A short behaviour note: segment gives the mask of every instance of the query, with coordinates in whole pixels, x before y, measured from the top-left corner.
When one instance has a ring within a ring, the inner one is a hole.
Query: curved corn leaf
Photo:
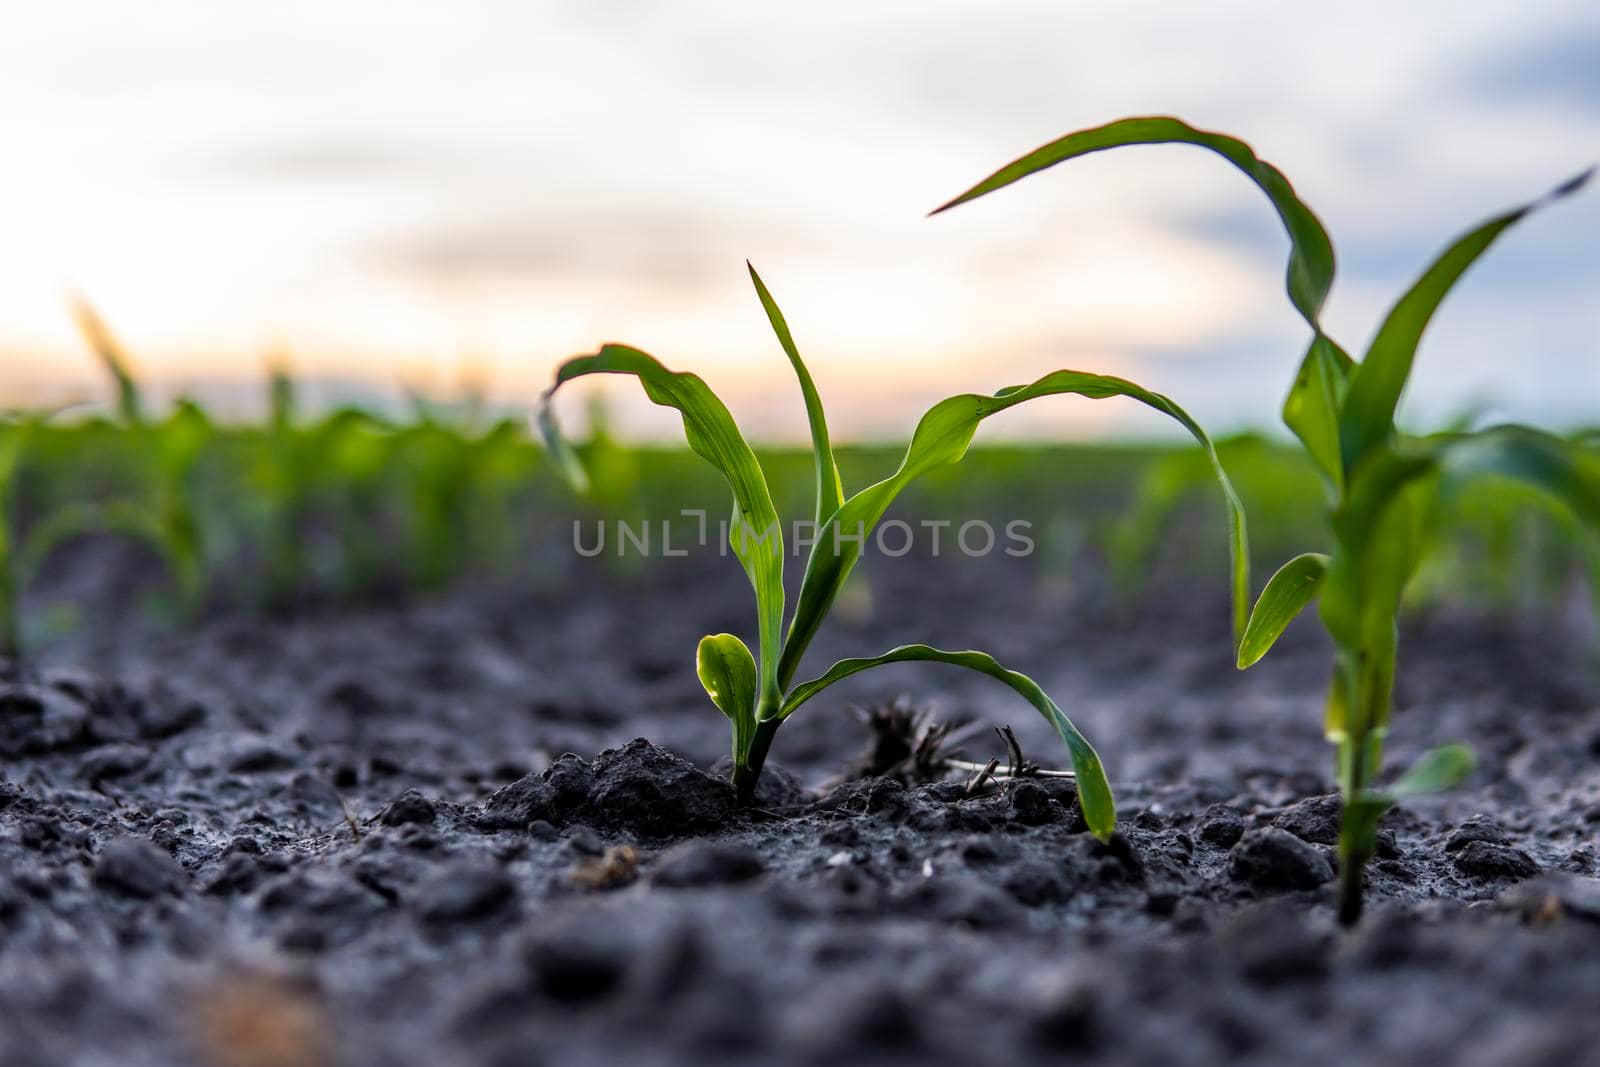
[[[760,688],[755,661],[748,647],[735,635],[723,633],[704,637],[699,642],[696,659],[697,675],[713,702],[732,721],[734,732],[734,751],[736,760],[742,760],[747,754],[756,723],[756,705],[760,695]]]
[[[831,443],[823,406],[813,381],[798,351],[784,316],[753,266],[747,261],[750,276],[774,332],[793,368],[803,394],[813,446],[816,486],[815,527],[820,528],[825,519],[840,507],[844,500],[841,480]]]
[[[13,513],[15,481],[32,433],[56,415],[79,406],[78,401],[47,408],[19,410],[15,409],[0,410],[0,657],[9,660],[14,668],[20,661],[24,651],[24,636],[19,613],[20,595],[27,582],[29,568],[24,558],[30,554],[27,544],[17,544]]]
[[[1292,621],[1316,595],[1327,569],[1330,557],[1316,553],[1306,553],[1289,560],[1270,579],[1253,608],[1237,653],[1237,666],[1242,669],[1251,666],[1262,658]]]
[[[1006,669],[989,655],[975,651],[946,651],[919,644],[898,647],[876,657],[839,660],[820,677],[794,686],[784,701],[782,714],[785,718],[823,690],[849,676],[874,667],[897,662],[933,662],[962,667],[990,676],[1009,686],[1036,708],[1055,729],[1067,746],[1076,777],[1079,799],[1086,823],[1097,838],[1107,841],[1115,827],[1115,804],[1102,764],[1092,746],[1061,710],[1033,680],[1022,674]]]
[[[1445,451],[1442,461],[1446,476],[1453,479],[1491,477],[1511,479],[1529,487],[1575,519],[1574,537],[1589,572],[1593,603],[1600,607],[1600,462],[1600,458],[1579,439],[1565,438],[1523,426],[1507,425],[1452,439],[1455,443]]]
[[[31,435],[60,414],[84,406],[83,402],[73,401],[48,407],[21,409],[13,408],[0,409],[0,496],[6,492],[14,478]]]
[[[1495,217],[1464,234],[1445,249],[1389,312],[1362,360],[1352,373],[1340,415],[1340,433],[1344,470],[1351,471],[1367,453],[1394,433],[1394,416],[1424,330],[1444,298],[1466,270],[1506,229],[1536,210],[1581,188],[1593,173],[1593,167],[1536,200]]]
[[[635,376],[653,402],[680,412],[688,445],[719,471],[733,492],[734,510],[729,529],[729,545],[744,568],[754,590],[757,604],[762,690],[762,699],[775,706],[778,700],[777,652],[784,608],[782,531],[761,466],[724,404],[696,374],[671,371],[645,352],[622,345],[606,345],[597,353],[568,360],[557,371],[555,383],[543,394],[538,421],[558,465],[568,473],[582,469],[571,449],[560,436],[550,405],[554,394],[565,383],[593,373],[624,374]]]
[[[1405,774],[1384,792],[1390,797],[1397,800],[1407,797],[1440,793],[1453,788],[1470,775],[1476,765],[1475,755],[1467,745],[1451,744],[1427,751],[1415,761]]]
[[[1571,512],[1584,525],[1600,533],[1600,467],[1596,467],[1579,442],[1521,425],[1504,425],[1471,434],[1455,435],[1438,439],[1442,464],[1447,474],[1455,477],[1492,476],[1512,479],[1533,488]]]
[[[591,491],[591,482],[585,467],[575,450],[562,433],[554,415],[553,407],[547,403],[541,403],[535,415],[535,423],[549,459],[562,479],[575,493],[586,495]]]
[[[1197,485],[1208,484],[1214,477],[1203,456],[1186,450],[1168,452],[1150,464],[1140,479],[1128,504],[1114,521],[1107,535],[1107,559],[1118,587],[1128,599],[1141,587],[1159,543],[1167,532],[1167,522],[1180,503]]]
[[[1310,325],[1320,334],[1318,318],[1335,276],[1335,261],[1331,241],[1317,217],[1297,196],[1288,180],[1275,166],[1259,158],[1246,142],[1221,133],[1201,130],[1170,116],[1132,117],[1066,135],[1013,161],[934,211],[933,215],[984,195],[1058,163],[1090,153],[1123,146],[1180,143],[1209,149],[1237,167],[1269,197],[1291,239],[1291,252],[1285,277],[1291,301]]]
[[[16,564],[19,574],[26,578],[36,573],[46,558],[65,541],[92,534],[113,533],[143,542],[161,557],[181,583],[184,579],[181,569],[184,561],[174,559],[170,550],[169,538],[156,510],[128,501],[109,501],[103,503],[81,502],[65,505],[52,512],[31,528],[19,547]]]
[[[1224,134],[1198,129],[1174,117],[1151,116],[1128,118],[1069,134],[1017,159],[934,211],[933,215],[982,196],[1056,164],[1086,154],[1129,145],[1187,144],[1210,150],[1229,162],[1259,187],[1273,205],[1289,237],[1291,246],[1285,276],[1289,297],[1314,334],[1283,407],[1283,420],[1303,443],[1335,491],[1342,484],[1337,433],[1338,412],[1346,378],[1354,361],[1322,330],[1319,316],[1334,281],[1336,262],[1331,240],[1317,217],[1299,197],[1281,170],[1257,156],[1246,142]]]
[[[866,538],[900,491],[923,473],[961,461],[981,420],[1031,399],[1063,393],[1097,399],[1127,396],[1177,420],[1204,449],[1223,493],[1228,518],[1233,577],[1233,631],[1236,642],[1244,631],[1249,593],[1247,530],[1242,505],[1207,434],[1193,419],[1169,398],[1117,377],[1063,369],[1044,376],[1029,385],[1010,387],[990,396],[964,393],[939,402],[920,419],[900,466],[893,475],[854,494],[823,523],[810,554],[797,603],[783,647],[778,675],[780,686],[788,686],[804,652],[860,556]]]

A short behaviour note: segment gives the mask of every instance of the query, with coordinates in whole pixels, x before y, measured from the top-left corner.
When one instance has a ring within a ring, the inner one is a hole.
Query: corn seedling
[[[752,267],[749,274],[769,321],[796,375],[808,417],[815,483],[814,538],[789,626],[784,630],[783,534],[762,467],[724,404],[697,375],[671,371],[641,350],[614,344],[562,364],[542,403],[539,419],[554,460],[573,482],[583,485],[584,471],[556,428],[550,400],[569,381],[597,373],[635,376],[653,402],[679,411],[690,448],[719,471],[735,498],[727,539],[754,589],[757,612],[757,652],[727,632],[703,637],[697,651],[698,674],[713,702],[732,722],[733,784],[740,802],[750,802],[775,733],[790,715],[834,684],[864,670],[899,662],[930,662],[962,667],[994,678],[1019,694],[1054,727],[1069,751],[1085,822],[1097,838],[1108,839],[1116,823],[1112,793],[1096,750],[1036,682],[979,651],[942,651],[924,644],[903,645],[876,656],[841,660],[812,681],[793,682],[802,658],[859,559],[864,541],[900,491],[922,475],[960,462],[982,420],[1038,397],[1070,393],[1093,399],[1129,397],[1180,422],[1210,455],[1228,502],[1233,552],[1242,561],[1245,551],[1242,513],[1205,432],[1173,401],[1120,378],[1069,370],[1055,371],[1027,385],[1006,388],[993,395],[961,394],[939,402],[920,419],[898,469],[886,478],[847,497],[837,467],[821,399],[776,303]],[[1242,628],[1244,602],[1236,613]]]
[[[636,495],[640,478],[638,456],[617,438],[613,426],[613,416],[603,393],[594,393],[587,404],[587,439],[579,450],[584,470],[588,473],[590,484],[589,498],[592,504],[613,512],[620,509]]]
[[[64,505],[24,531],[19,517],[18,484],[31,442],[42,426],[67,407],[40,410],[0,412],[0,658],[14,676],[23,672],[27,655],[43,629],[36,619],[24,618],[21,603],[29,582],[52,550],[68,538],[99,522],[85,522],[83,505]]]
[[[0,656],[12,671],[20,669],[23,650],[20,601],[24,582],[18,566],[18,536],[16,520],[16,482],[28,436],[37,415],[12,413],[0,422]]]
[[[324,463],[315,476],[314,487],[325,495],[328,515],[337,549],[335,566],[338,586],[347,596],[367,596],[393,576],[395,569],[387,530],[392,486],[388,477],[396,447],[393,429],[368,412],[348,407],[330,413],[308,430]]]
[[[284,608],[309,590],[315,577],[326,571],[317,522],[333,508],[336,488],[353,494],[366,482],[347,460],[348,439],[361,432],[369,418],[358,410],[340,409],[311,424],[302,420],[297,385],[285,366],[275,365],[269,371],[269,413],[265,441],[252,450],[256,496],[263,508],[265,570],[263,600],[271,607]],[[348,524],[353,530],[367,525],[353,519]],[[339,563],[348,571],[347,560]]]
[[[1530,213],[1581,188],[1590,172],[1567,181],[1545,196],[1491,218],[1451,242],[1391,308],[1359,363],[1327,334],[1318,319],[1336,273],[1333,246],[1322,225],[1281,173],[1240,140],[1163,117],[1133,118],[1068,135],[1017,159],[945,206],[966,202],[1063,161],[1100,150],[1135,144],[1182,143],[1210,149],[1240,170],[1269,197],[1290,237],[1287,294],[1313,334],[1281,413],[1321,476],[1327,492],[1333,551],[1295,556],[1265,586],[1236,645],[1241,669],[1259,661],[1292,620],[1314,599],[1336,650],[1325,716],[1325,733],[1336,749],[1343,813],[1340,842],[1340,921],[1351,924],[1360,916],[1363,867],[1374,851],[1378,821],[1399,798],[1449,789],[1471,772],[1471,750],[1455,744],[1428,751],[1391,786],[1377,785],[1398,653],[1396,620],[1403,593],[1420,564],[1437,516],[1441,482],[1481,476],[1515,479],[1533,487],[1591,528],[1600,525],[1600,470],[1594,455],[1570,440],[1518,425],[1417,437],[1398,432],[1394,416],[1426,326],[1453,285],[1500,234]]]
[[[1135,599],[1162,565],[1172,565],[1172,536],[1188,513],[1210,489],[1214,475],[1194,450],[1168,450],[1151,457],[1133,483],[1133,495],[1100,536],[1117,585],[1125,599]],[[1320,499],[1317,487],[1306,480],[1310,470],[1300,451],[1253,433],[1216,441],[1217,449],[1253,524],[1251,543],[1254,561],[1279,554],[1317,534],[1321,530]],[[1212,568],[1214,560],[1196,555],[1186,544],[1178,555],[1184,568]]]
[[[419,421],[399,432],[395,444],[409,487],[408,527],[413,577],[423,589],[438,589],[465,571],[470,560],[484,564],[509,557],[510,548],[500,533],[508,525],[513,493],[524,484],[532,470],[523,421],[506,418],[488,422],[482,395],[468,394],[453,419],[449,409],[413,396]]]
[[[317,466],[325,460],[317,436],[303,431],[299,425],[297,389],[286,366],[275,364],[269,368],[269,407],[266,448],[256,449],[258,467],[255,481],[258,498],[265,504],[267,525],[265,553],[265,601],[272,606],[284,606],[303,588],[308,570],[305,542],[307,522],[315,504],[313,488]]]
[[[111,528],[147,541],[160,553],[176,585],[181,613],[193,614],[205,593],[206,561],[195,483],[197,462],[213,428],[199,405],[182,399],[164,421],[151,418],[125,350],[93,308],[80,298],[73,308],[80,330],[116,385],[116,414],[123,428],[134,436],[133,443],[145,470],[146,488],[142,499],[80,509],[76,516],[85,529]]]

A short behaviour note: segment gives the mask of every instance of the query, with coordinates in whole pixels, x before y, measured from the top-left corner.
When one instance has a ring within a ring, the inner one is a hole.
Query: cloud
[[[1583,24],[1561,28],[1532,39],[1503,44],[1463,70],[1459,80],[1464,89],[1480,99],[1549,102],[1592,113],[1600,113],[1600,17]]]
[[[1590,0],[1389,3],[1360,0],[1321,13],[1265,2],[1193,10],[1135,0],[1000,0],[980,11],[954,0],[927,0],[912,18],[892,7],[837,0],[783,7],[717,2],[466,0],[452,7],[359,0],[337,6],[256,5],[197,21],[182,5],[134,14],[101,0],[80,6],[24,5],[0,39],[0,112],[17,165],[0,174],[0,344],[75,343],[62,320],[56,277],[88,285],[152,359],[179,348],[254,352],[259,340],[285,338],[307,353],[308,371],[350,356],[486,350],[517,368],[615,336],[786,399],[793,389],[741,271],[750,255],[782,298],[808,355],[865,414],[898,427],[913,411],[912,385],[996,384],[1065,362],[1141,375],[1216,419],[1272,422],[1305,334],[1282,292],[1287,240],[1267,200],[1223,162],[1189,147],[1102,154],[930,223],[920,213],[1006,160],[1063,131],[1142,111],[1171,111],[1247,138],[1284,169],[1327,223],[1341,260],[1327,322],[1351,347],[1360,344],[1401,289],[1455,233],[1549,187],[1600,152],[1600,24]],[[1600,188],[1522,224],[1476,267],[1435,324],[1439,353],[1422,368],[1417,397],[1454,397],[1456,367],[1487,381],[1534,366],[1547,382],[1516,385],[1517,417],[1534,418],[1593,400],[1600,328],[1592,310],[1600,275]]]
[[[296,139],[230,152],[214,163],[213,172],[254,181],[377,181],[438,175],[439,155],[415,144],[366,141],[359,137],[322,137],[314,139]],[[185,169],[204,171],[208,168],[191,165]]]
[[[738,259],[727,251],[734,242],[726,227],[711,214],[673,213],[657,209],[617,214],[589,208],[575,214],[522,217],[504,212],[456,222],[443,221],[424,226],[398,238],[376,238],[369,253],[380,269],[432,283],[471,286],[479,283],[560,281],[570,283],[602,280],[674,290],[684,296],[707,285]]]

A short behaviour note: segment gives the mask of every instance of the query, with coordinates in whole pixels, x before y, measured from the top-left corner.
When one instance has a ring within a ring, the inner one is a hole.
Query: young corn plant
[[[11,676],[19,677],[25,672],[26,660],[42,633],[51,629],[38,618],[24,618],[21,601],[28,584],[52,549],[84,530],[83,511],[81,505],[65,504],[24,529],[19,517],[18,481],[33,438],[44,424],[69,406],[59,408],[0,412],[0,659]]]
[[[396,455],[408,481],[407,538],[413,580],[424,589],[438,589],[472,568],[505,563],[512,552],[502,537],[495,536],[509,521],[513,496],[528,474],[525,421],[501,418],[490,421],[483,393],[469,390],[461,402],[446,405],[432,401],[419,393],[411,394],[417,420],[396,434]]]
[[[263,600],[268,607],[284,607],[305,590],[310,566],[306,549],[307,525],[315,504],[316,473],[327,460],[320,439],[301,428],[297,386],[286,365],[276,364],[269,367],[268,389],[269,407],[265,441],[252,450],[254,498],[262,503],[265,519]]]
[[[313,422],[303,418],[296,381],[285,366],[275,365],[269,370],[269,414],[264,436],[254,441],[249,453],[253,490],[250,498],[260,509],[259,521],[265,563],[261,599],[268,608],[285,609],[312,592],[334,570],[344,592],[352,590],[352,548],[346,543],[331,561],[328,532],[318,528],[336,510],[340,495],[358,495],[372,479],[366,470],[352,460],[352,454],[362,450],[351,445],[375,432],[368,415],[356,409],[338,409]],[[375,523],[368,518],[337,515],[336,534],[347,540],[370,536]]]
[[[16,482],[28,437],[39,418],[32,413],[7,413],[0,421],[0,659],[4,659],[6,669],[15,672],[21,669],[24,642],[20,604],[25,578],[18,563],[19,538],[16,520]]]
[[[783,534],[762,468],[725,405],[696,374],[671,371],[641,350],[614,344],[562,364],[543,400],[538,418],[552,456],[571,481],[582,487],[585,473],[555,424],[550,400],[564,384],[595,373],[635,376],[653,402],[679,411],[689,447],[719,471],[734,495],[728,541],[755,591],[757,646],[754,652],[737,636],[725,633],[702,637],[697,652],[697,672],[712,701],[732,722],[733,784],[739,801],[749,804],[776,732],[791,715],[830,686],[857,673],[886,664],[915,661],[948,664],[987,675],[1014,690],[1053,726],[1066,746],[1076,778],[1081,809],[1089,829],[1104,841],[1115,826],[1115,803],[1101,761],[1089,742],[1036,682],[979,651],[946,651],[923,644],[904,645],[875,656],[841,660],[811,681],[794,681],[803,656],[859,559],[864,540],[899,493],[922,474],[960,462],[982,420],[1030,400],[1064,393],[1095,399],[1128,397],[1176,420],[1198,441],[1213,463],[1228,509],[1234,559],[1247,557],[1242,511],[1204,430],[1170,399],[1119,378],[1064,369],[990,395],[960,394],[937,403],[919,420],[898,470],[880,481],[847,495],[836,464],[821,398],[777,304],[752,266],[750,279],[798,382],[809,421],[815,474],[814,541],[786,630]],[[1242,630],[1245,603],[1241,595],[1235,617]]]
[[[1391,786],[1378,785],[1397,660],[1397,620],[1405,587],[1418,569],[1437,515],[1441,482],[1478,477],[1508,478],[1529,484],[1591,529],[1600,527],[1600,467],[1592,451],[1574,441],[1520,425],[1412,437],[1397,430],[1394,417],[1426,326],[1455,282],[1504,231],[1534,211],[1581,188],[1592,171],[1581,174],[1538,199],[1495,216],[1453,240],[1393,305],[1359,362],[1329,336],[1318,318],[1335,276],[1334,251],[1324,227],[1277,168],[1260,159],[1245,142],[1165,117],[1144,116],[1070,134],[1015,160],[945,206],[953,207],[1071,158],[1124,145],[1179,143],[1210,149],[1241,171],[1267,195],[1290,236],[1287,294],[1313,334],[1281,411],[1327,488],[1332,551],[1298,555],[1282,566],[1264,587],[1236,644],[1240,669],[1259,661],[1292,620],[1315,599],[1336,653],[1325,713],[1325,733],[1336,749],[1337,778],[1343,799],[1340,856],[1339,917],[1349,925],[1361,915],[1363,868],[1374,852],[1379,819],[1400,798],[1448,789],[1471,772],[1471,750],[1455,744],[1428,751]]]
[[[162,555],[177,589],[179,611],[187,615],[196,612],[205,593],[206,557],[195,484],[197,463],[213,431],[209,420],[197,403],[182,399],[164,421],[151,417],[126,352],[104,321],[87,302],[79,299],[73,309],[80,331],[115,383],[117,420],[130,433],[146,474],[143,498],[81,508],[77,516],[85,528],[107,527],[143,539]]]

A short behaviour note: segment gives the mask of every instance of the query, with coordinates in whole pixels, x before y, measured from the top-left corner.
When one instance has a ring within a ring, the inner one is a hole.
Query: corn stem
[[[753,803],[756,787],[774,736],[782,720],[776,717],[758,721],[748,751],[743,762],[735,764],[732,779],[737,804],[742,807],[749,806]]]

